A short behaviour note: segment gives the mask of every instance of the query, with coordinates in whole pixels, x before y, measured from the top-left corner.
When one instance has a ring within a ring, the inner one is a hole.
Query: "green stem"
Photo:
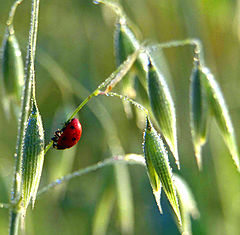
[[[16,211],[11,211],[10,216],[10,229],[9,234],[12,235],[18,235],[18,230],[20,218],[20,213]]]
[[[107,86],[108,86],[105,92],[105,94],[109,92],[126,74],[130,69],[137,58],[137,57],[142,49],[143,48],[141,48],[137,50],[132,54],[127,57],[127,58],[114,72],[103,82],[86,98],[83,101],[75,110],[70,116],[67,121],[67,122],[71,120],[88,102],[90,100],[94,97],[99,95],[101,93],[101,89]],[[45,147],[45,153],[44,151],[45,155],[47,152],[53,144],[53,141],[52,141]]]
[[[76,177],[78,177],[97,170],[102,168],[106,166],[113,165],[118,163],[137,164],[145,166],[145,162],[143,157],[140,155],[132,154],[128,154],[130,155],[122,156],[117,156],[110,158],[106,159],[103,161],[91,166],[86,167],[86,168],[75,171],[62,177],[58,179],[57,179],[48,185],[39,190],[37,196],[39,196],[44,193],[60,184],[64,183]]]
[[[85,99],[75,110],[68,119],[67,122],[71,120],[83,107],[89,100],[98,95],[99,91],[97,88],[93,93],[92,93],[86,98]],[[46,147],[45,146],[44,154],[48,153],[47,152],[53,144],[53,141],[51,141],[51,143],[50,141]]]
[[[15,159],[16,157],[15,170],[13,184],[13,189],[11,197],[12,204],[16,206],[11,210],[10,215],[10,224],[9,235],[16,235],[18,232],[18,226],[20,214],[20,209],[18,205],[17,206],[17,201],[19,201],[21,192],[21,159],[22,145],[24,134],[25,124],[27,120],[29,112],[30,105],[31,85],[34,74],[34,65],[36,45],[37,34],[38,22],[38,18],[39,4],[40,0],[32,0],[31,20],[31,24],[29,34],[29,38],[27,54],[26,62],[25,69],[26,67],[25,78],[25,85],[23,91],[22,98],[21,113],[18,126],[18,135],[17,139],[16,148]]]
[[[122,17],[126,17],[124,12],[123,12],[122,8],[117,2],[102,0],[101,0],[92,1],[96,4],[100,4],[99,3],[105,4],[105,5],[110,7],[118,16]]]
[[[108,96],[116,97],[126,102],[129,102],[130,103],[139,109],[143,111],[146,115],[147,117],[149,113],[149,112],[146,108],[137,102],[130,98],[126,96],[124,96],[120,94],[113,92],[108,92],[110,93],[105,94],[107,93],[100,93],[100,94]]]
[[[7,26],[11,34],[15,32],[14,31],[12,24],[13,24],[13,20],[15,15],[16,10],[18,6],[19,5],[21,4],[23,0],[16,0],[14,4],[12,5],[9,15],[8,19],[6,23]]]
[[[162,43],[155,45],[153,45],[147,46],[147,50],[148,49],[151,51],[167,48],[177,47],[189,45],[194,46],[194,51],[195,57],[197,57],[203,66],[204,64],[204,59],[202,45],[201,41],[199,39],[189,38],[191,39],[180,40],[176,40],[168,42]]]
[[[137,57],[140,52],[140,50],[136,50],[132,55],[128,56],[126,60],[120,66],[103,82],[97,87],[97,89],[90,94],[75,110],[71,115],[68,120],[69,121],[77,114],[90,99],[100,94],[102,88],[106,87],[108,85],[107,91],[106,93],[114,87],[126,74],[130,69],[135,61]],[[108,87],[111,86],[111,88]]]

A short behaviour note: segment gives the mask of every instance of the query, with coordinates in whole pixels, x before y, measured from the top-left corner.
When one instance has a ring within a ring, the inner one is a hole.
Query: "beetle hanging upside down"
[[[73,119],[66,123],[64,127],[60,130],[57,130],[55,133],[53,139],[52,137],[53,143],[53,147],[59,150],[62,150],[73,147],[79,141],[81,137],[82,131],[82,127],[80,122],[77,118],[73,118]]]

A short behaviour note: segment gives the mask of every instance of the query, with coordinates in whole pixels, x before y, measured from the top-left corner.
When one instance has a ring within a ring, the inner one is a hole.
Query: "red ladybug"
[[[73,118],[73,119],[66,123],[64,127],[61,130],[57,130],[55,133],[54,137],[52,138],[53,142],[53,147],[57,149],[62,150],[68,148],[70,148],[76,144],[80,140],[82,132],[82,129],[81,124],[77,118]]]

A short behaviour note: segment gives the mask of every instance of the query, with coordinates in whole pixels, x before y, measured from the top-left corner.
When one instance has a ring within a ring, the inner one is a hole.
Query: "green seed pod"
[[[175,159],[176,164],[180,169],[177,146],[177,139],[176,122],[176,118],[174,104],[170,92],[164,79],[162,75],[153,66],[149,59],[148,72],[148,90],[151,108],[156,119],[159,125],[161,131]]]
[[[118,18],[115,28],[116,27],[114,35],[114,44],[116,60],[117,66],[120,66],[127,58],[127,56],[131,54],[140,47],[140,45],[132,29],[131,30],[128,24],[127,24],[125,19],[121,17]]]
[[[149,150],[146,146],[145,148],[146,145],[144,145],[144,152],[147,169],[147,171],[149,179],[153,192],[155,199],[159,209],[160,213],[162,213],[161,202],[160,204],[161,194],[161,183],[158,175],[153,165],[152,161],[150,157]]]
[[[191,76],[190,100],[190,112],[191,130],[193,142],[195,153],[196,158],[199,169],[203,168],[202,167],[201,154],[201,149],[202,145],[206,142],[207,130],[208,109],[206,96],[204,88],[202,84],[201,77],[203,75],[200,67],[198,63],[197,62],[194,66]]]
[[[5,37],[3,44],[3,62],[2,66],[3,78],[3,86],[5,91],[5,95],[6,95],[13,98],[19,102],[20,104],[21,96],[21,91],[23,86],[24,80],[24,67],[22,58],[21,53],[18,42],[14,34],[15,33],[10,33],[8,32]]]
[[[116,63],[117,67],[121,65],[127,58],[130,55],[136,51],[140,46],[140,45],[132,29],[131,30],[129,26],[127,23],[125,18],[123,17],[118,17],[118,19],[116,23],[114,35],[114,47],[115,51]],[[132,84],[133,79],[132,78],[134,77],[135,73],[129,76],[132,76],[127,78],[122,81],[123,89],[124,93],[126,90],[133,89]],[[125,92],[124,95],[128,95]]]
[[[198,219],[200,215],[197,206],[196,202],[189,187],[185,181],[180,177],[175,174],[174,175],[173,177],[175,185],[179,204],[182,221],[182,227],[178,229],[182,232],[182,234],[190,235],[192,234],[191,227],[191,220],[190,216],[194,219]]]
[[[202,72],[204,76],[202,76],[202,78],[206,92],[208,103],[211,113],[214,117],[217,123],[221,133],[227,146],[238,169],[239,171],[239,153],[235,136],[234,130],[228,110],[222,93],[214,77],[207,68],[202,68]]]
[[[22,164],[22,194],[23,208],[25,213],[26,211],[31,199],[32,203],[33,208],[41,176],[44,159],[44,135],[42,123],[41,118],[39,112],[35,103],[33,105],[29,119],[27,125],[23,141]]]
[[[141,35],[139,31],[135,25],[130,22],[131,21],[124,16],[122,15],[118,17],[118,18],[114,35],[114,44],[116,60],[117,66],[118,66],[124,62],[127,58],[132,53],[140,48],[140,41]],[[143,74],[145,77],[145,69],[147,62],[147,57],[145,53],[140,53],[138,58],[136,61],[134,68],[135,68],[137,73],[142,76]]]
[[[138,100],[139,98],[140,103],[144,105],[146,107],[150,106],[149,105],[149,101],[148,97],[147,88],[146,80],[144,78],[144,80],[139,77],[140,76],[136,76],[135,80],[134,87],[136,91],[136,96]]]
[[[177,198],[172,178],[172,171],[168,159],[168,154],[165,148],[164,144],[162,140],[156,131],[153,127],[147,118],[146,131],[145,129],[143,148],[146,161],[148,167],[149,177],[151,177],[151,183],[154,188],[155,186],[155,177],[153,169],[155,169],[160,181],[164,191],[169,201],[178,220],[180,227],[181,225],[181,217]],[[151,165],[148,164],[151,163]]]

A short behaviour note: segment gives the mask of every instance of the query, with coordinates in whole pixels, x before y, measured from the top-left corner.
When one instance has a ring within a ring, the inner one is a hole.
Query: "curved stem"
[[[194,51],[195,57],[197,57],[202,65],[204,65],[204,59],[202,45],[201,41],[199,39],[191,38],[190,39],[180,40],[176,40],[163,43],[162,43],[155,45],[150,45],[146,47],[146,53],[148,48],[151,51],[167,48],[177,47],[189,45],[194,46]]]
[[[149,112],[146,108],[137,102],[130,98],[126,96],[124,96],[120,94],[114,92],[110,92],[106,94],[105,92],[102,92],[99,94],[109,96],[116,97],[122,100],[130,103],[135,106],[139,109],[143,111],[146,115],[147,117],[149,113]]]
[[[8,19],[6,23],[7,26],[10,32],[10,33],[14,33],[13,26],[12,27],[14,17],[15,15],[16,10],[18,6],[19,5],[21,4],[23,0],[16,0],[14,4],[12,5],[9,15]]]
[[[122,9],[121,4],[120,6],[117,2],[102,0],[96,0],[94,1],[93,2],[93,3],[98,4],[100,3],[105,4],[105,5],[110,7],[118,16],[122,17],[126,17],[125,14]]]
[[[113,165],[118,163],[137,164],[145,166],[145,162],[144,158],[140,155],[134,154],[127,154],[129,155],[121,156],[117,156],[110,158],[106,159],[103,161],[91,166],[86,167],[86,168],[75,171],[62,177],[57,179],[51,183],[39,190],[37,196],[39,196],[44,193],[60,184],[61,184],[70,180],[76,177],[78,177],[97,170],[102,168],[106,166]]]

